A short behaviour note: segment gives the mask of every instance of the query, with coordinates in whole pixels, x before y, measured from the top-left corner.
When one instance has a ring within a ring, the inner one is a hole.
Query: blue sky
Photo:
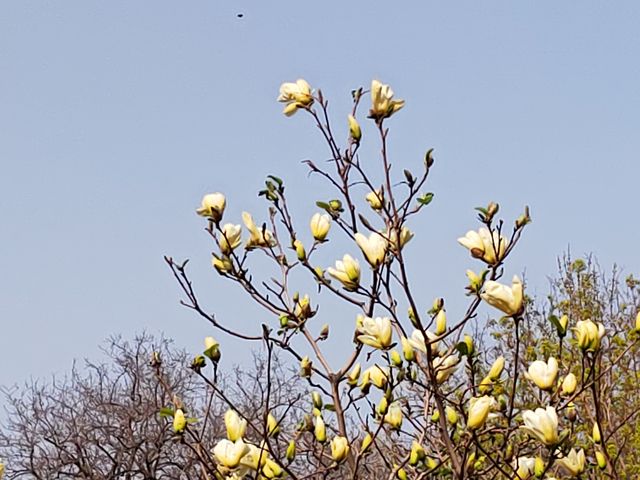
[[[161,257],[191,258],[194,280],[213,312],[249,328],[267,319],[209,268],[210,244],[194,211],[203,193],[223,190],[229,198],[228,218],[238,219],[241,211],[263,212],[264,202],[255,196],[266,174],[276,173],[289,182],[289,196],[299,198],[298,214],[307,219],[315,210],[307,190],[321,185],[316,179],[308,180],[301,159],[325,159],[324,147],[305,116],[283,117],[275,100],[280,83],[303,77],[329,97],[337,125],[344,125],[351,89],[377,78],[390,84],[407,105],[390,122],[392,152],[397,169],[419,165],[426,148],[435,147],[437,162],[429,189],[436,193],[435,201],[413,227],[418,234],[409,246],[414,277],[421,280],[421,301],[426,308],[435,296],[446,296],[451,315],[463,310],[464,269],[479,267],[454,240],[475,225],[473,207],[495,200],[512,221],[528,203],[534,219],[506,273],[526,272],[531,293],[547,293],[547,277],[555,272],[556,257],[570,247],[575,256],[594,252],[606,268],[617,261],[627,273],[640,272],[640,229],[637,222],[640,137],[640,5],[636,2],[434,2],[327,2],[314,5],[287,1],[117,1],[69,0],[62,2],[15,0],[0,4],[0,266],[0,385],[67,371],[73,359],[96,355],[97,345],[111,333],[164,332],[190,351],[198,351],[207,326],[178,305],[179,292]],[[335,320],[353,327],[353,316],[330,310]],[[243,360],[228,349],[228,361]]]

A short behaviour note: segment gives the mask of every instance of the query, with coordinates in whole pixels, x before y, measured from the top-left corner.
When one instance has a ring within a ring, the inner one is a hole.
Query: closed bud
[[[308,356],[304,356],[300,363],[300,376],[303,378],[308,378],[311,376],[312,370],[312,363]]]
[[[280,430],[278,423],[271,413],[269,413],[267,417],[267,429],[268,435],[276,437],[279,434]]]
[[[182,409],[179,408],[174,412],[173,425],[174,432],[180,434],[184,432],[187,423],[185,415]]]
[[[317,213],[312,216],[310,223],[310,227],[311,231],[313,237],[316,241],[321,242],[325,241],[331,226],[331,217],[327,214],[323,214]]]
[[[377,411],[380,415],[384,416],[387,413],[388,409],[388,402],[387,398],[383,396],[380,401],[377,407]]]
[[[565,336],[567,331],[568,324],[568,320],[569,320],[567,315],[562,315],[558,321],[559,325],[558,329],[558,333],[561,338]]]
[[[445,411],[447,419],[451,425],[455,425],[458,421],[458,415],[456,411],[452,407],[448,406],[446,406]]]
[[[516,220],[515,224],[517,228],[521,228],[531,222],[530,212],[529,211],[529,206],[525,207],[525,212],[519,216]]]
[[[350,136],[357,144],[360,140],[362,135],[361,129],[359,124],[353,115],[348,115],[348,121]]]
[[[488,219],[492,219],[497,213],[499,210],[499,204],[498,204],[494,202],[490,202],[487,207],[486,209],[487,211],[487,215]]]
[[[424,450],[422,446],[418,442],[414,440],[412,444],[409,460],[409,464],[412,466],[416,466],[420,461],[424,460],[426,455]]]
[[[503,356],[499,356],[492,365],[490,370],[488,374],[489,379],[494,380],[498,380],[504,368],[505,363],[505,359]]]
[[[286,452],[286,458],[289,463],[293,461],[295,457],[296,453],[296,445],[294,440],[290,440]]]
[[[418,328],[418,325],[417,318],[414,311],[410,306],[408,309],[408,316],[412,324],[415,328]]]
[[[206,361],[204,356],[200,355],[199,355],[195,357],[194,358],[191,364],[191,369],[192,369],[197,372],[198,372],[203,368],[206,366]]]
[[[635,331],[638,333],[640,333],[640,310],[637,314],[635,322]]]
[[[573,373],[569,373],[564,379],[562,385],[562,393],[567,396],[573,394],[577,387],[577,378]]]
[[[543,475],[545,471],[545,464],[544,460],[540,457],[539,456],[535,458],[534,469],[534,473],[537,479],[538,478],[542,478]]]
[[[468,457],[467,460],[465,468],[469,474],[473,474],[475,465],[476,457],[476,456],[475,452],[471,452]]]
[[[445,333],[447,328],[446,318],[446,314],[444,309],[441,309],[436,316],[436,329],[435,331],[436,335],[441,335]]]
[[[440,418],[440,414],[439,410],[435,409],[431,417],[431,421],[435,423],[437,423],[438,422]]]
[[[595,422],[593,426],[592,434],[592,438],[594,442],[594,443],[599,444],[601,443],[601,435],[599,426],[597,422]]]
[[[331,454],[333,459],[336,463],[340,463],[346,458],[349,453],[350,448],[348,441],[345,437],[341,436],[336,436],[331,440],[330,444]]]
[[[408,480],[408,476],[406,471],[402,468],[399,468],[396,475],[399,480]]]
[[[367,194],[365,198],[373,210],[378,211],[382,209],[384,205],[383,189],[381,188],[377,190],[372,191]]]
[[[315,419],[314,436],[318,442],[323,443],[326,441],[326,427],[324,422],[321,416],[317,416]]]
[[[322,409],[323,403],[321,396],[318,391],[313,391],[312,394],[312,401],[314,408],[321,409]]]
[[[361,367],[360,363],[357,363],[352,369],[350,373],[348,374],[347,381],[348,384],[353,387],[357,385],[358,381],[361,371]]]
[[[607,461],[605,456],[603,452],[601,451],[597,451],[596,454],[596,459],[598,466],[601,470],[605,469],[607,465]]]
[[[390,356],[391,362],[394,366],[399,367],[403,366],[402,365],[402,359],[398,351],[394,350],[392,350]]]
[[[575,421],[577,417],[577,413],[575,404],[572,402],[567,405],[567,409],[565,410],[565,414],[566,418],[570,421],[573,422]]]
[[[321,329],[318,339],[323,341],[327,339],[329,335],[329,326],[328,324],[324,324]]]
[[[204,196],[201,203],[201,207],[195,211],[200,215],[208,218],[218,223],[222,218],[226,205],[226,200],[223,194],[216,192]]]
[[[243,438],[246,432],[247,422],[245,419],[241,418],[239,414],[234,410],[230,409],[225,413],[224,420],[228,439],[233,442]]]
[[[489,392],[492,390],[493,386],[493,382],[489,376],[483,378],[478,386],[478,388],[479,392],[484,394]]]
[[[473,356],[474,350],[474,344],[473,339],[470,335],[466,334],[464,336],[464,340],[463,340],[467,348],[467,354],[469,357]]]
[[[209,336],[210,337],[206,337],[204,341],[205,347],[204,355],[209,358],[216,363],[220,360],[221,356],[220,347],[219,349],[219,344],[214,338]]]
[[[361,445],[361,452],[363,452],[367,450],[367,449],[371,444],[373,440],[373,439],[370,433],[367,433],[364,438]]]
[[[299,240],[295,240],[293,244],[293,246],[296,252],[297,257],[300,261],[304,261],[306,258],[306,252],[303,243]]]
[[[403,352],[404,357],[407,362],[411,362],[415,360],[415,353],[409,341],[406,337],[402,337],[401,340],[401,344]]]

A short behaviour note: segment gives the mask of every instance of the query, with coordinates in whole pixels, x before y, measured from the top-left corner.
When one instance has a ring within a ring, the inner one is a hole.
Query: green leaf
[[[266,177],[277,183],[279,187],[282,187],[283,185],[283,180],[273,175],[269,175]]]
[[[335,406],[334,404],[325,404],[323,408],[326,410],[334,412],[336,411]]]
[[[430,192],[425,194],[424,194],[417,199],[418,203],[424,206],[428,205],[432,201],[434,197],[434,193]]]
[[[171,407],[163,407],[159,410],[159,414],[161,418],[172,417],[174,416],[175,412],[173,408]]]
[[[330,208],[329,204],[325,202],[317,201],[316,204],[316,206],[327,211],[330,209]]]
[[[459,342],[455,347],[456,350],[463,356],[467,356],[468,354],[468,348],[466,343],[464,342]]]

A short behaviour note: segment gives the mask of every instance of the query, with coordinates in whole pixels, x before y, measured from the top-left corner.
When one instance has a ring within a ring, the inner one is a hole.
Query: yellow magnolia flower
[[[331,225],[331,217],[327,214],[323,214],[317,213],[312,216],[310,223],[310,228],[314,239],[320,242],[324,241],[330,229]]]
[[[554,357],[550,357],[547,362],[539,360],[532,362],[528,369],[528,378],[538,386],[541,390],[549,390],[553,388],[555,384],[558,372],[558,362]]]
[[[270,436],[275,436],[279,433],[280,429],[277,421],[273,415],[270,412],[267,417],[267,431]]]
[[[435,371],[436,371],[436,380],[438,383],[442,383],[445,381],[454,373],[458,366],[460,359],[457,353],[447,355],[444,357],[438,357],[434,358],[432,363]]]
[[[412,443],[409,460],[409,465],[415,466],[421,461],[425,459],[426,454],[424,449],[415,439]]]
[[[640,333],[640,310],[637,314],[635,322],[635,331]]]
[[[382,368],[377,365],[375,365],[365,370],[362,375],[361,384],[369,383],[373,383],[378,389],[384,390],[388,382],[389,376],[389,372],[387,368]]]
[[[503,259],[508,243],[507,239],[499,234],[497,231],[490,232],[487,228],[483,227],[477,231],[468,231],[464,237],[458,238],[458,242],[463,246],[468,249],[474,258],[478,258],[490,265],[494,265],[498,263]]]
[[[484,287],[484,291],[481,295],[482,299],[494,307],[500,310],[507,315],[512,316],[516,316],[522,313],[524,309],[523,294],[523,287],[519,278],[514,275],[511,288],[494,281],[486,281]]]
[[[595,351],[599,349],[601,340],[605,333],[604,326],[600,323],[597,324],[591,320],[584,321],[578,321],[575,328],[573,329],[575,334],[578,345],[582,350],[591,351]]]
[[[230,468],[236,468],[244,456],[249,453],[249,447],[240,439],[234,442],[227,439],[222,439],[217,443],[213,449],[213,453],[218,462],[225,467]]]
[[[247,425],[247,421],[241,418],[239,414],[235,410],[229,409],[225,414],[224,418],[227,434],[228,439],[233,442],[244,437],[246,430]]]
[[[219,244],[222,255],[230,255],[232,251],[240,245],[242,241],[241,236],[241,226],[228,223],[222,227],[222,229],[219,240]]]
[[[404,100],[393,100],[394,93],[390,86],[382,83],[377,80],[373,80],[371,84],[371,93],[372,105],[369,113],[369,117],[379,120],[389,117],[404,106]]]
[[[321,416],[315,417],[315,422],[314,433],[315,437],[318,442],[323,443],[326,441],[326,427],[324,422]]]
[[[394,402],[389,405],[388,411],[382,420],[393,428],[397,429],[401,427],[403,420],[403,413],[400,405],[398,402]]]
[[[488,378],[494,381],[498,380],[504,368],[505,363],[505,359],[503,356],[499,356],[494,362],[490,369],[488,374]]]
[[[219,272],[217,273],[223,274],[229,272],[233,269],[233,264],[231,260],[228,256],[223,256],[219,257],[213,253],[212,258],[212,266]]]
[[[348,454],[350,449],[348,441],[345,437],[341,436],[336,436],[331,440],[330,445],[332,458],[338,463],[342,462],[346,458]]]
[[[353,115],[348,115],[348,121],[350,136],[356,143],[360,141],[362,134],[360,126],[356,119]]]
[[[427,348],[426,349],[427,342],[424,337],[423,333],[418,329],[414,329],[411,336],[408,340],[409,344],[415,349],[421,352],[426,354]],[[438,342],[434,340],[438,337],[432,332],[426,329],[427,338],[433,352],[436,352],[438,348]]]
[[[357,340],[362,343],[378,349],[386,349],[392,344],[392,327],[390,318],[386,317],[378,317],[374,318],[366,317],[362,315],[358,315],[356,323],[356,328]]]
[[[359,262],[346,253],[343,257],[342,261],[335,261],[335,268],[330,267],[327,269],[327,273],[342,283],[343,286],[348,290],[355,290],[359,287],[361,272]]]
[[[441,335],[446,332],[446,327],[447,329],[446,322],[446,313],[444,309],[442,309],[437,313],[435,321],[436,325],[436,330],[435,332],[437,336]]]
[[[594,422],[592,433],[592,440],[597,444],[601,443],[601,435],[599,426],[597,422]]]
[[[410,231],[409,227],[403,226],[399,234],[396,229],[386,230],[385,235],[388,241],[388,244],[393,251],[396,252],[401,249],[414,237],[414,233]]]
[[[568,475],[572,477],[576,477],[581,474],[584,470],[585,464],[585,457],[583,448],[577,451],[575,449],[571,449],[568,455],[560,459],[556,460],[556,463],[560,468],[564,475]]]
[[[187,423],[185,415],[182,409],[176,409],[173,420],[173,426],[174,432],[178,433],[182,433],[185,428]]]
[[[281,466],[273,460],[267,457],[265,463],[262,469],[262,473],[267,479],[271,479],[278,478],[282,476],[284,472]]]
[[[384,204],[383,190],[382,188],[377,190],[369,192],[364,199],[368,202],[372,209],[377,211],[382,209]]]
[[[527,480],[531,478],[534,474],[535,470],[535,458],[529,457],[520,457],[516,459],[514,467],[517,475],[516,479],[521,480]]]
[[[222,218],[226,205],[226,197],[221,193],[217,192],[215,193],[206,194],[203,198],[201,203],[201,207],[196,210],[197,214],[206,217],[210,218],[216,222],[219,222]]]
[[[548,446],[552,446],[558,443],[558,419],[556,411],[554,407],[549,406],[545,409],[539,408],[534,411],[528,410],[524,411],[522,415],[525,425],[520,427],[524,431],[537,438],[543,443]]]
[[[570,395],[574,393],[577,387],[577,377],[573,373],[569,373],[564,379],[562,385],[562,393],[565,395]]]
[[[303,79],[298,79],[295,83],[289,82],[281,84],[278,101],[287,104],[282,112],[289,117],[296,112],[298,108],[310,107],[314,101],[311,86]]]
[[[364,438],[362,442],[360,451],[363,452],[370,446],[373,441],[373,439],[370,433],[367,433]]]
[[[404,358],[409,362],[411,362],[415,360],[415,353],[412,346],[410,342],[406,337],[402,337],[401,340],[401,344]]]
[[[356,363],[349,374],[348,373],[347,381],[350,385],[354,386],[357,384],[361,371],[361,367],[360,363]]]
[[[494,398],[489,396],[483,396],[471,399],[468,413],[467,426],[470,430],[476,430],[484,426],[489,414],[495,407],[496,402]]]
[[[219,361],[221,354],[219,347],[219,344],[213,337],[209,336],[204,339],[205,350],[203,354],[215,362]]]
[[[381,265],[384,260],[388,246],[386,238],[381,234],[377,232],[372,232],[369,237],[367,237],[360,233],[355,233],[355,240],[358,246],[359,246],[368,262],[374,269]]]
[[[244,211],[242,214],[243,221],[250,234],[250,237],[246,245],[247,248],[264,247],[274,246],[275,242],[272,233],[268,230],[257,227],[251,215]]]

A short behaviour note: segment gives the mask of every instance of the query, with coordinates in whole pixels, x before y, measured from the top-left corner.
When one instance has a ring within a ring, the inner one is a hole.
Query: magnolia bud
[[[300,363],[300,376],[303,378],[308,378],[311,376],[312,370],[312,363],[308,356],[304,356]]]
[[[402,468],[399,468],[396,475],[399,480],[407,480],[408,478],[407,472]]]
[[[437,314],[444,306],[444,299],[442,298],[438,298],[434,299],[430,313],[435,314]]]
[[[390,355],[390,359],[392,364],[397,367],[401,367],[402,365],[402,359],[399,353],[395,350],[393,350]]]
[[[597,451],[596,454],[596,459],[598,466],[601,470],[605,469],[607,465],[607,461],[605,456],[602,451]]]
[[[467,354],[468,356],[472,356],[474,352],[474,344],[473,339],[470,335],[466,334],[464,336],[464,340],[463,340],[467,348]]]
[[[536,477],[537,478],[541,478],[545,471],[545,465],[544,460],[540,457],[539,456],[535,458],[534,469],[534,473]]]
[[[569,373],[564,379],[562,385],[562,393],[567,396],[573,394],[577,387],[577,378],[573,373]]]
[[[361,366],[358,362],[353,368],[349,374],[348,373],[347,382],[348,384],[353,387],[357,385],[361,370]]]
[[[306,252],[303,243],[299,240],[295,240],[293,244],[293,246],[295,249],[297,256],[297,257],[300,261],[304,261],[306,258]]]
[[[431,417],[431,421],[435,423],[437,423],[438,422],[440,418],[440,414],[439,410],[435,409]]]
[[[318,442],[323,443],[326,441],[326,427],[324,422],[321,416],[317,416],[315,420],[315,424],[314,433],[315,437]]]
[[[425,458],[425,452],[422,446],[417,442],[413,440],[410,454],[409,463],[410,465],[415,466],[421,461]]]
[[[559,324],[558,333],[561,338],[565,336],[567,331],[568,321],[568,316],[566,315],[562,315],[558,321]]]
[[[504,368],[505,363],[505,359],[502,355],[494,361],[488,374],[488,378],[491,380],[498,380]]]
[[[371,437],[370,433],[367,433],[364,438],[361,445],[361,452],[364,452],[371,444],[373,440],[372,435]]]
[[[321,396],[318,391],[313,391],[311,395],[312,395],[312,401],[314,408],[321,409],[323,405],[323,402]]]
[[[286,452],[286,458],[288,462],[292,462],[294,460],[296,453],[296,446],[294,440],[290,440]]]
[[[377,407],[377,411],[380,415],[384,415],[387,413],[388,407],[388,401],[386,397],[382,397]]]
[[[412,346],[411,345],[406,337],[402,337],[401,340],[401,344],[403,352],[404,357],[407,362],[411,362],[415,360],[415,353]]]
[[[638,333],[640,333],[640,310],[637,314],[635,324],[635,331]]]
[[[270,412],[267,417],[267,429],[268,435],[272,436],[276,436],[280,433],[280,429],[277,421]]]
[[[450,406],[446,406],[445,411],[447,419],[451,425],[455,425],[457,423],[458,419],[458,415],[456,411],[451,407]]]
[[[446,332],[446,315],[444,309],[440,309],[436,316],[436,329],[435,331],[436,335],[441,335]]]
[[[574,403],[572,402],[567,405],[567,408],[565,414],[566,418],[570,421],[573,422],[576,420],[577,416],[576,408]]]
[[[360,140],[362,135],[361,129],[359,124],[353,115],[348,115],[348,121],[350,136],[357,144]]]
[[[592,438],[595,444],[600,444],[601,440],[601,435],[599,426],[597,422],[595,422],[593,426],[592,434]]]

